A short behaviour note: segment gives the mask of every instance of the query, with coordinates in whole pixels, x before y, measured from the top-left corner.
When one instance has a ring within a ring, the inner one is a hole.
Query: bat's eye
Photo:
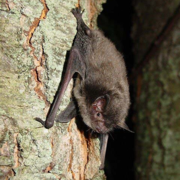
[[[97,116],[100,117],[102,115],[99,113],[97,113]]]

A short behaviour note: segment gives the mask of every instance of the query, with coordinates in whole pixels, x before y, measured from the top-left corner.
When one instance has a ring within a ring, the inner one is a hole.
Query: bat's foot
[[[79,7],[73,8],[71,11],[76,18],[77,19],[81,19],[82,17],[83,12],[84,14],[84,10],[81,10],[81,9],[80,5]]]
[[[77,20],[77,26],[78,24],[77,29],[77,30],[84,31],[86,35],[90,36],[91,34],[91,30],[87,27],[82,18],[82,13],[83,15],[84,11],[83,9],[82,11],[80,5],[79,7],[73,8],[71,11],[73,15],[74,15]]]

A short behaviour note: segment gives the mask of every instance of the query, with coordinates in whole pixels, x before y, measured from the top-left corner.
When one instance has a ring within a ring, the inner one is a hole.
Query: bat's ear
[[[105,110],[105,109],[109,103],[110,99],[110,97],[107,93],[106,95],[98,97],[93,104],[96,105],[97,109],[99,109],[101,112]]]
[[[107,104],[108,104],[110,99],[109,95],[106,95],[98,97],[94,102],[93,101],[92,108],[97,112],[103,112],[107,106]]]
[[[132,133],[134,133],[134,132],[130,130],[128,126],[127,126],[125,122],[121,122],[117,124],[117,126],[126,130]]]

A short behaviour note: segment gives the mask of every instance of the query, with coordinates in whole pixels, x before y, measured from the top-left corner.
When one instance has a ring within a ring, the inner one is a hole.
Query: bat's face
[[[91,104],[90,109],[91,124],[91,128],[97,132],[100,133],[105,133],[109,132],[112,128],[109,128],[106,123],[107,123],[106,120],[106,108],[108,104],[109,100],[108,96],[106,94],[105,96],[101,96],[99,97]]]
[[[130,131],[126,124],[125,123],[125,118],[127,115],[127,113],[129,105],[129,100],[125,101],[127,100],[120,97],[122,96],[114,95],[114,96],[106,94],[106,95],[96,98],[94,102],[89,105],[90,123],[89,120],[87,125],[95,131],[103,134],[107,133],[111,131],[115,128],[117,128],[119,127],[127,130]]]

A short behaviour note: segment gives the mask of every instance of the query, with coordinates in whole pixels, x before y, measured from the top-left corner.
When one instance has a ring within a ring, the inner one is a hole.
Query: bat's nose
[[[97,122],[96,131],[99,133],[103,133],[104,127],[104,122],[100,121]]]

